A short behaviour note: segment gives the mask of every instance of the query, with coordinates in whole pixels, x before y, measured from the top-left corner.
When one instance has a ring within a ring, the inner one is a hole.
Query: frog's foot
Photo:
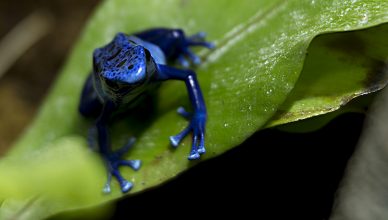
[[[136,171],[140,168],[141,164],[141,160],[126,160],[120,159],[131,147],[134,143],[135,142],[135,138],[131,138],[126,145],[125,145],[120,149],[107,155],[103,155],[106,162],[108,174],[108,178],[103,190],[104,193],[110,193],[111,189],[110,184],[112,179],[112,175],[116,178],[120,185],[122,193],[126,193],[133,187],[133,183],[123,178],[119,170],[120,165],[121,166],[128,166],[134,170]]]
[[[205,41],[206,33],[204,32],[198,32],[198,33],[186,38],[184,43],[181,49],[182,49],[182,53],[178,56],[178,63],[182,66],[186,68],[188,68],[190,65],[189,61],[185,58],[188,57],[193,64],[198,65],[201,63],[201,59],[194,52],[193,53],[189,47],[194,46],[200,46],[205,47],[209,49],[213,49],[215,47],[214,43]]]
[[[208,42],[205,40],[206,36],[206,32],[199,32],[187,38],[187,40],[189,44],[189,46],[201,46],[205,47],[209,49],[213,49],[215,47],[214,43],[210,42]]]
[[[183,130],[178,134],[174,136],[170,136],[170,142],[172,146],[176,148],[179,144],[189,133],[191,130],[193,133],[192,147],[188,158],[190,160],[192,160],[199,159],[201,154],[203,154],[206,152],[204,144],[205,123],[206,121],[206,114],[202,113],[196,113],[192,114],[188,112],[182,107],[181,107],[177,110],[178,114],[179,114],[190,121],[189,125]]]

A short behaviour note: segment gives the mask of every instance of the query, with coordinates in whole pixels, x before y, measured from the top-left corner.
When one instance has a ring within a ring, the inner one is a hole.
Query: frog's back
[[[156,45],[147,41],[145,41],[138,37],[131,35],[133,36],[129,36],[128,38],[137,44],[142,46],[148,50],[156,63],[159,64],[166,64],[166,57],[162,50],[161,50],[159,46]]]

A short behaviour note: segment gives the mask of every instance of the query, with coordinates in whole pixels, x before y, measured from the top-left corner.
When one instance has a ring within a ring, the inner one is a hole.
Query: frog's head
[[[147,78],[146,73],[148,51],[143,47],[128,39],[128,36],[122,33],[118,33],[110,43],[103,47],[96,49],[93,54],[94,72],[100,80],[103,88],[107,92],[119,92],[117,91],[127,92],[132,88],[137,87],[145,82]]]

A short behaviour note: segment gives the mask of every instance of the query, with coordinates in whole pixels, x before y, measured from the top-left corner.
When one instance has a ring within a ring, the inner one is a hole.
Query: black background
[[[223,216],[228,217],[237,215],[241,217],[260,219],[327,219],[331,211],[336,190],[342,177],[347,161],[355,149],[362,127],[364,116],[360,114],[348,113],[337,118],[321,129],[315,132],[300,134],[283,132],[273,129],[265,130],[258,132],[239,146],[218,157],[202,163],[162,186],[138,195],[119,201],[115,215],[112,219],[122,219],[126,217],[136,216],[149,217],[157,216],[161,218],[190,216],[195,217]]]

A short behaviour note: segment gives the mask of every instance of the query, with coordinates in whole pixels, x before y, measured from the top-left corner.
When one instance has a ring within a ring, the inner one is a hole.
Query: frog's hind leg
[[[104,104],[104,105],[100,115],[96,122],[95,128],[97,132],[97,136],[99,149],[98,148],[99,153],[105,161],[108,174],[108,180],[103,190],[105,193],[109,193],[111,191],[110,184],[112,176],[116,178],[120,185],[122,193],[128,192],[132,188],[133,184],[125,179],[121,174],[119,170],[119,166],[128,166],[134,170],[138,170],[141,165],[141,160],[126,160],[122,159],[123,155],[128,152],[135,142],[135,138],[131,138],[123,147],[118,150],[114,151],[111,148],[109,137],[108,128],[107,124],[110,117],[115,110],[115,106],[112,102],[108,102]]]
[[[93,87],[92,76],[90,73],[85,83],[81,94],[79,106],[79,111],[81,115],[87,118],[97,118],[102,109],[102,105],[100,101],[99,101],[96,93]],[[88,132],[88,143],[91,149],[95,150],[96,148],[97,150],[97,143],[96,141],[97,131],[95,127],[91,127]]]
[[[190,62],[196,65],[200,64],[201,62],[200,58],[193,52],[191,51],[190,47],[195,46],[200,46],[205,47],[211,49],[215,47],[214,44],[205,40],[206,34],[205,32],[199,32],[193,35],[187,37],[182,29],[155,28],[142,32],[134,34],[143,40],[158,46],[162,50],[166,57],[170,61],[176,61],[184,67],[189,68]]]

